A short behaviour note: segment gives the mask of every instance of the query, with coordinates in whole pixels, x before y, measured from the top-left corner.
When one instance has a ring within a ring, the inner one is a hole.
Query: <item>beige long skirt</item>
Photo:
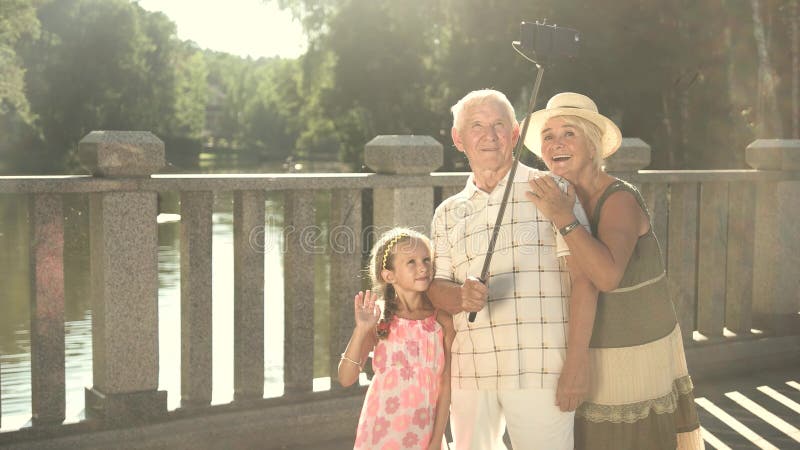
[[[687,369],[680,329],[677,324],[673,331],[665,337],[646,344],[620,348],[590,348],[591,377],[589,394],[586,401],[577,409],[575,421],[575,448],[590,450],[647,450],[704,449],[694,399],[692,382]]]

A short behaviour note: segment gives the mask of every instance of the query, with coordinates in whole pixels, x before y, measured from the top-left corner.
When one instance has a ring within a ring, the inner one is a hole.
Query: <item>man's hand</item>
[[[481,310],[486,304],[488,297],[488,287],[482,282],[478,278],[470,276],[464,282],[461,287],[461,310],[468,312],[476,312]]]
[[[573,358],[567,360],[564,365],[558,383],[556,394],[556,405],[563,411],[574,411],[583,401],[588,393],[589,385],[589,359],[588,352],[583,352],[582,354]]]

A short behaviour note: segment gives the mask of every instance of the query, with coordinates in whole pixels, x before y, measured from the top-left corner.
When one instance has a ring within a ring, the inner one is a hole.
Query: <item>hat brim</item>
[[[530,151],[541,157],[541,132],[544,125],[550,118],[557,116],[576,116],[585,119],[598,126],[602,134],[601,140],[602,154],[602,158],[606,158],[614,153],[620,147],[622,140],[621,131],[614,122],[601,114],[585,109],[565,107],[567,108],[561,108],[545,109],[534,112],[530,117],[531,121],[525,137],[524,144]]]

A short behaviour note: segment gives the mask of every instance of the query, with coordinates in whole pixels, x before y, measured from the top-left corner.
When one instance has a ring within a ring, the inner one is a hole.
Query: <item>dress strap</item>
[[[631,193],[634,197],[639,205],[646,215],[649,222],[651,219],[650,214],[648,209],[641,194],[637,188],[628,182],[618,179],[617,179],[609,185],[601,195],[596,204],[590,221],[593,232],[596,235],[602,207],[609,196],[618,191],[625,191]]]

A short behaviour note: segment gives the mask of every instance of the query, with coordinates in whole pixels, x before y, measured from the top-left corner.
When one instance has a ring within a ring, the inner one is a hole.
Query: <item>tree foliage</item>
[[[39,23],[36,13],[36,3],[32,0],[0,0],[0,137],[0,168],[8,163],[9,156],[19,147],[33,136],[31,124],[33,120],[25,88],[25,75],[26,69],[17,52],[17,47],[22,40],[35,38],[39,32]]]
[[[0,11],[4,11],[0,18],[0,115],[9,115],[17,113],[28,119],[29,106],[25,94],[24,76],[25,70],[16,51],[16,45],[24,37],[32,38],[38,35],[39,29],[39,22],[36,16],[35,3],[31,0],[0,0]]]
[[[308,57],[318,61],[333,61],[328,70],[334,82],[321,93],[323,109],[335,125],[345,157],[356,161],[364,142],[376,134],[408,132],[431,134],[449,145],[449,106],[468,91],[491,86],[504,91],[523,114],[534,76],[533,67],[517,56],[509,44],[518,38],[519,21],[549,18],[549,22],[578,29],[583,37],[580,59],[547,68],[537,107],[541,107],[552,94],[561,91],[579,91],[594,97],[602,110],[616,120],[626,136],[640,137],[653,146],[655,168],[743,167],[743,148],[756,137],[783,137],[797,114],[798,49],[789,37],[792,25],[797,29],[797,1],[669,0],[658,2],[642,0],[604,0],[590,3],[568,0],[544,0],[523,3],[510,0],[451,0],[394,2],[387,0],[276,0],[283,7],[290,8],[306,27],[311,43]],[[758,38],[758,17],[762,20],[763,38]],[[461,155],[445,152],[457,162]]]
[[[27,98],[36,117],[34,124],[42,139],[38,146],[44,153],[38,162],[50,164],[33,170],[57,170],[72,159],[78,141],[90,131],[101,129],[150,130],[163,138],[174,136],[199,137],[204,127],[205,81],[205,67],[197,49],[177,39],[174,25],[164,14],[147,12],[126,0],[55,0],[42,5],[36,10],[42,29],[39,36],[20,46],[20,53],[27,69]]]
[[[298,138],[298,111],[302,102],[299,90],[298,61],[269,58],[256,60],[244,59],[228,54],[208,51],[204,54],[209,68],[208,85],[210,90],[208,134],[213,137],[215,147],[235,149],[247,149],[269,159],[283,159],[295,153],[295,145]]]
[[[451,150],[449,107],[470,90],[491,87],[504,91],[523,115],[535,75],[534,67],[512,51],[520,21],[547,18],[548,22],[579,29],[583,38],[580,58],[547,67],[537,109],[556,91],[578,91],[592,96],[602,111],[619,123],[625,136],[639,137],[653,146],[653,168],[744,168],[743,148],[756,137],[800,137],[800,21],[797,0],[662,0],[604,0],[588,3],[574,0],[403,0],[268,0],[293,11],[305,28],[309,44],[307,53],[295,60],[275,58],[252,59],[201,49],[177,38],[175,25],[164,14],[147,12],[130,0],[0,0],[0,122],[2,163],[21,169],[35,151],[51,165],[36,167],[37,171],[62,170],[78,140],[93,129],[151,130],[168,142],[187,142],[193,153],[203,144],[223,152],[249,151],[265,159],[341,159],[360,169],[364,144],[378,134],[430,134],[447,147],[444,170],[466,166],[462,154]],[[169,144],[168,152],[183,149]]]

